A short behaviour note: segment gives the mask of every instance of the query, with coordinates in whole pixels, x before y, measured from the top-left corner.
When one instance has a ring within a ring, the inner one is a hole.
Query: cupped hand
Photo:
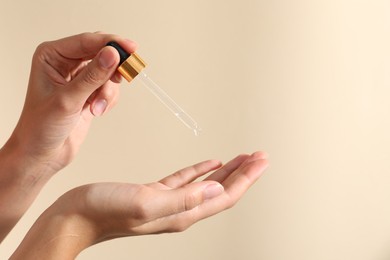
[[[233,206],[243,195],[252,184],[257,180],[268,165],[265,153],[257,152],[251,155],[240,155],[222,167],[219,161],[212,160],[203,162],[181,170],[157,182],[143,185],[118,183],[109,183],[91,184],[74,189],[64,196],[64,201],[73,202],[78,201],[77,207],[73,204],[70,208],[92,223],[97,234],[94,243],[108,239],[123,236],[129,236],[183,231],[201,219],[211,216]],[[220,168],[202,181],[195,181],[196,179],[218,168]]]
[[[206,161],[181,170],[157,182],[143,185],[119,183],[99,183],[82,186],[69,191],[62,196],[39,217],[13,255],[10,259],[73,259],[86,248],[97,243],[107,240],[120,237],[183,231],[200,220],[209,217],[233,206],[261,175],[269,164],[264,153],[257,152],[251,155],[240,155],[221,167],[221,162],[214,160]],[[200,181],[195,181],[200,177],[213,170],[212,174]]]
[[[113,40],[118,42],[130,53],[135,51],[137,45],[132,41],[123,39],[117,36],[99,33],[85,33],[55,41],[43,43],[37,48],[33,57],[30,78],[24,107],[18,124],[9,142],[12,146],[17,147],[18,156],[26,161],[31,160],[36,164],[41,163],[54,173],[68,164],[73,158],[88,131],[92,118],[102,114],[112,108],[118,100],[120,75],[115,71],[120,59],[116,50],[111,47],[105,47],[106,43]]]

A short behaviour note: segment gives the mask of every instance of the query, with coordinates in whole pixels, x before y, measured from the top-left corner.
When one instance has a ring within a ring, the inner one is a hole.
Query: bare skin
[[[107,42],[111,40],[118,41],[129,52],[134,52],[137,46],[134,42],[112,35],[97,33],[87,33],[41,44],[34,54],[28,88],[24,107],[18,123],[13,133],[7,142],[0,150],[0,241],[2,241],[28,208],[42,188],[51,177],[71,162],[88,132],[90,124],[94,117],[110,110],[115,104],[119,95],[119,87],[120,77],[116,72],[116,68],[119,62],[119,54],[111,47],[104,47]]]
[[[0,150],[0,242],[4,239],[27,210],[45,184],[56,174],[70,163],[76,155],[87,134],[94,117],[102,115],[114,107],[118,99],[121,77],[116,70],[119,62],[119,55],[113,47],[104,47],[108,41],[116,41],[130,54],[138,48],[134,42],[115,35],[99,33],[86,33],[40,44],[33,57],[31,72],[24,107],[17,125],[8,141]],[[224,165],[215,160],[205,161],[179,171],[157,182],[148,184],[104,183],[88,184],[71,190],[63,195],[39,217],[13,255],[11,259],[73,259],[84,249],[94,244],[118,237],[183,231],[198,221],[218,213],[233,206],[256,181],[267,167],[268,162],[264,153],[256,152],[251,155],[241,155]],[[212,173],[201,181],[194,181],[208,173]]]
[[[58,199],[50,208],[45,211],[33,226],[11,259],[74,259],[81,251],[90,246],[107,240],[120,237],[183,231],[198,221],[216,214],[235,205],[248,189],[261,175],[268,165],[265,154],[260,152],[249,155],[240,155],[214,172],[202,181],[198,182],[192,182],[197,178],[221,166],[219,161],[212,160],[203,162],[175,173],[157,182],[143,185],[119,183],[104,183],[90,184],[73,189]]]

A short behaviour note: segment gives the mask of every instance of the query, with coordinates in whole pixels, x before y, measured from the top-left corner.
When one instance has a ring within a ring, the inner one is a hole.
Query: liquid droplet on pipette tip
[[[200,133],[199,133],[197,129],[193,129],[194,134],[195,136],[199,136]]]
[[[194,130],[193,131],[195,136],[199,136],[201,134],[202,130],[201,128],[197,127],[192,129]]]

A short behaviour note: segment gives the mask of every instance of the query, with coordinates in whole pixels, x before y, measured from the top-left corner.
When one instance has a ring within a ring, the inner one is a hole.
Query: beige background
[[[390,101],[390,4],[388,0],[285,0],[249,1],[196,0],[140,1],[123,0],[11,1],[2,0],[0,12],[1,48],[0,142],[4,143],[13,129],[22,107],[30,66],[30,60],[36,46],[41,42],[83,32],[101,30],[135,39],[140,45],[139,52],[150,65],[149,74],[180,104],[197,120],[204,130],[203,135],[197,138],[178,121],[140,84],[122,87],[120,103],[110,114],[96,120],[78,157],[72,164],[50,181],[27,214],[1,246],[0,258],[4,259],[10,255],[39,214],[59,196],[73,187],[91,182],[116,181],[142,183],[156,180],[180,168],[205,159],[214,158],[226,161],[240,153],[262,149],[270,154],[271,166],[260,180],[233,209],[197,224],[184,233],[178,234],[124,238],[97,245],[83,252],[78,259],[149,259],[300,260],[390,259]]]

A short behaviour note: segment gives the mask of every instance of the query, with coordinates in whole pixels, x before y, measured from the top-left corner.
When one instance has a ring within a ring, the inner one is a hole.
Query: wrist
[[[18,134],[14,132],[5,144],[0,150],[0,155],[1,159],[6,162],[5,164],[6,168],[16,176],[21,177],[27,177],[31,179],[37,180],[41,179],[46,180],[53,176],[56,172],[48,167],[48,163],[41,159],[40,160],[40,156],[36,155],[29,151],[30,145],[23,143],[23,139],[19,138]]]
[[[94,225],[87,219],[77,212],[73,205],[76,201],[71,201],[65,194],[43,213],[37,220],[27,234],[11,258],[12,259],[75,259],[79,253],[88,247],[94,244],[98,236]]]
[[[12,229],[23,215],[44,185],[52,175],[48,174],[45,174],[43,170],[36,166],[33,162],[22,156],[13,140],[10,139],[0,150],[0,212],[0,223],[3,223],[0,227],[0,241],[2,241]]]

